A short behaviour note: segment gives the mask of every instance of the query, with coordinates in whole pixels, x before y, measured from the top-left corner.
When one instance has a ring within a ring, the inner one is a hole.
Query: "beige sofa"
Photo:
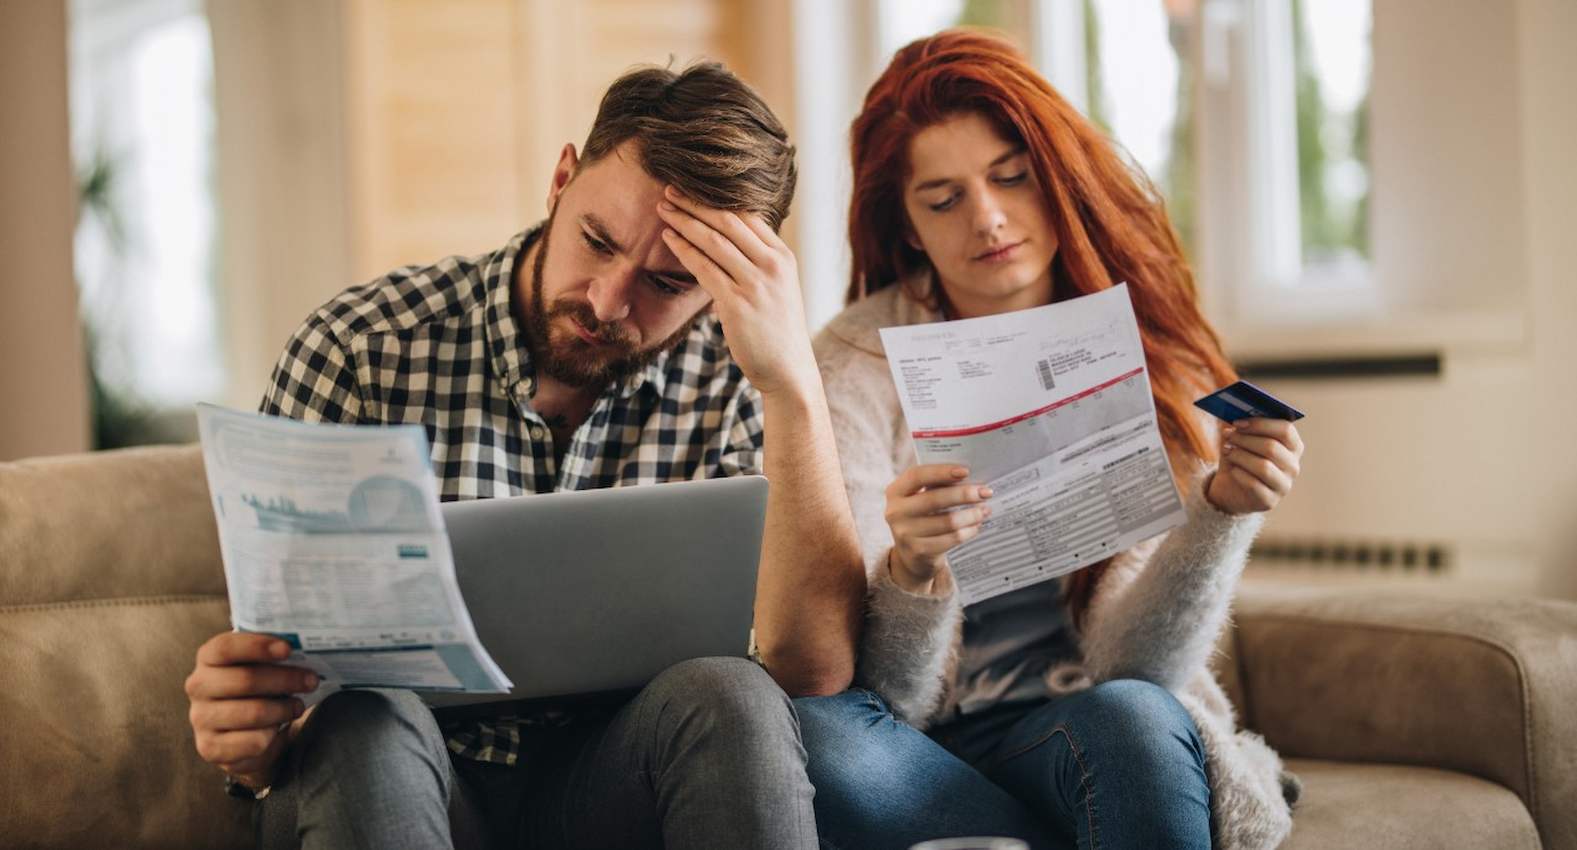
[[[248,804],[224,796],[216,772],[198,760],[192,745],[182,684],[200,642],[229,626],[223,580],[200,456],[193,447],[132,450],[0,464],[0,847],[249,847]],[[1236,631],[1227,637],[1221,668],[1245,722],[1284,754],[1306,783],[1289,848],[1577,848],[1577,605],[1521,600],[1450,603],[1341,591],[1295,592],[1247,588],[1237,604]]]

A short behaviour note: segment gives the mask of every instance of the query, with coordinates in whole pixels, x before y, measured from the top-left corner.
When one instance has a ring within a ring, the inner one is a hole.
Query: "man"
[[[317,687],[310,672],[281,665],[284,643],[265,635],[223,633],[202,646],[187,685],[198,752],[225,771],[235,791],[260,798],[259,836],[264,846],[349,847],[816,847],[814,823],[797,726],[788,696],[839,693],[851,680],[864,578],[819,377],[806,331],[794,257],[776,233],[791,200],[796,172],[784,129],[758,96],[720,66],[706,63],[681,72],[642,69],[617,80],[606,94],[581,155],[566,144],[548,189],[548,219],[492,254],[402,270],[341,294],[312,315],[285,348],[262,411],[318,422],[421,422],[426,428],[444,499],[473,498],[763,472],[772,480],[755,606],[755,631],[762,667],[742,659],[704,659],[677,664],[616,710],[440,724],[409,691],[338,692],[307,713],[296,696]]]

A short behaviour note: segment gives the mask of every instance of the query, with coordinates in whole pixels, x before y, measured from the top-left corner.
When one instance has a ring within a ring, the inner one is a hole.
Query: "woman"
[[[872,88],[853,126],[854,189],[850,228],[854,265],[848,307],[816,340],[870,581],[869,612],[853,691],[797,701],[823,841],[844,848],[903,847],[929,837],[982,833],[1019,835],[1038,847],[1274,847],[1288,833],[1296,784],[1260,737],[1236,731],[1230,705],[1207,666],[1259,520],[1291,489],[1303,446],[1290,422],[1245,419],[1222,434],[1191,407],[1192,400],[1234,379],[1217,340],[1198,310],[1191,275],[1154,189],[1003,40],[967,31],[949,31],[904,47]],[[876,330],[882,327],[997,314],[1091,293],[1127,281],[1146,353],[1160,429],[1186,503],[1187,522],[1165,536],[1066,577],[961,608],[944,552],[980,533],[988,494],[952,465],[918,465]]]

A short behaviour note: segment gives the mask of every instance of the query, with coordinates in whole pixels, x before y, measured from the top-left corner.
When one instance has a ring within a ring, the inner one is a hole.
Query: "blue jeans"
[[[1025,839],[1033,848],[1208,848],[1210,844],[1210,801],[1202,745],[1191,718],[1171,694],[1159,686],[1136,680],[1113,680],[1070,695],[1042,702],[1001,708],[923,733],[896,719],[879,695],[859,687],[834,696],[796,700],[823,848],[904,849],[925,839],[971,835],[1004,835]]]

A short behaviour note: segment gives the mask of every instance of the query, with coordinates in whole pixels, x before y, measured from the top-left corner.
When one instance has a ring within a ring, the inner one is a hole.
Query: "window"
[[[1217,317],[1239,325],[1295,315],[1301,318],[1363,315],[1379,305],[1370,268],[1368,125],[1371,0],[929,0],[914,3],[878,0],[876,27],[882,60],[903,43],[948,26],[970,24],[997,27],[1020,41],[1059,91],[1109,134],[1158,187]]]
[[[1310,3],[1305,0],[1208,0],[1201,16],[1200,52],[1204,83],[1200,120],[1211,125],[1205,133],[1222,143],[1199,147],[1206,176],[1202,188],[1215,212],[1206,271],[1218,291],[1226,293],[1225,312],[1237,321],[1279,320],[1294,314],[1304,319],[1370,313],[1379,304],[1369,267],[1367,142],[1366,138],[1370,15],[1367,0]]]
[[[1369,34],[1371,18],[1370,0],[1293,0],[1293,40],[1299,164],[1301,241],[1306,273],[1304,283],[1321,284],[1362,276],[1369,257],[1367,131],[1368,88],[1370,64]]]
[[[1033,0],[908,0],[878,0],[878,53],[881,65],[905,44],[953,26],[986,27],[999,30],[1028,50]]]
[[[213,81],[210,39],[200,0],[77,0],[71,7],[71,103],[74,155],[79,175],[80,212],[75,251],[83,317],[88,332],[95,394],[95,438],[99,448],[181,435],[150,433],[154,412],[183,407],[221,391],[224,374],[217,341],[214,289]]]

